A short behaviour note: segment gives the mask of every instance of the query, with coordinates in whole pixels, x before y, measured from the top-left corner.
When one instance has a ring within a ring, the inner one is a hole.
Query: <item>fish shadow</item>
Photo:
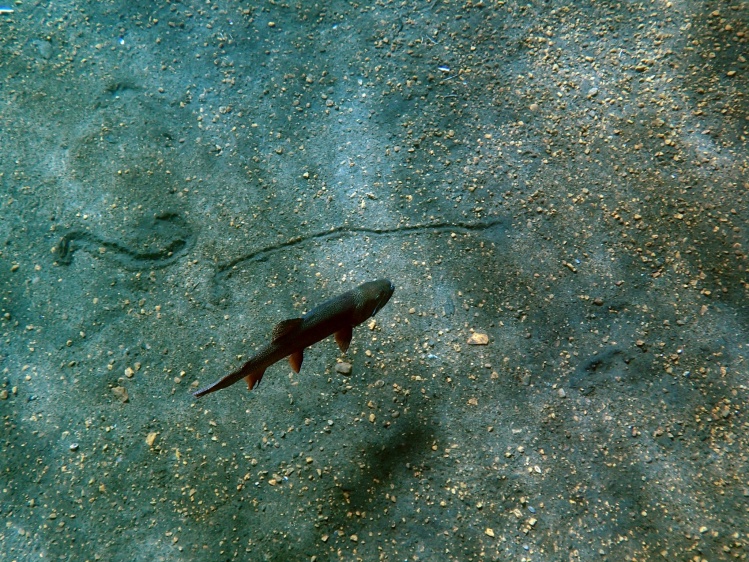
[[[341,509],[334,517],[342,521],[347,520],[347,513],[352,510],[372,511],[373,501],[381,501],[383,488],[391,489],[390,483],[396,481],[405,481],[409,478],[413,478],[412,470],[429,470],[425,465],[428,458],[435,435],[429,431],[430,424],[423,419],[424,409],[415,414],[410,412],[401,416],[395,424],[381,434],[383,438],[365,443],[359,443],[357,448],[361,453],[356,459],[358,466],[352,465],[350,470],[340,476],[341,490],[345,499]],[[396,489],[400,489],[400,485],[396,484]]]
[[[620,348],[611,348],[590,357],[580,363],[569,381],[569,386],[580,391],[583,396],[588,396],[592,394],[599,388],[622,382],[632,382],[632,375],[629,366],[633,359]]]

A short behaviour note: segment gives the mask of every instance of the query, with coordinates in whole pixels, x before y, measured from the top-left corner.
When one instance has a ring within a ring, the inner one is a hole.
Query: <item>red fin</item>
[[[335,339],[341,351],[345,353],[349,347],[350,343],[352,339],[353,326],[348,326],[343,328],[335,333]]]
[[[300,371],[303,360],[303,348],[291,354],[288,358],[291,367],[295,373],[299,373]]]
[[[272,341],[274,342],[298,328],[302,322],[302,318],[295,318],[281,321],[275,326],[272,332]]]
[[[248,386],[248,390],[251,390],[259,384],[262,379],[263,375],[264,375],[265,369],[248,374],[244,379]]]

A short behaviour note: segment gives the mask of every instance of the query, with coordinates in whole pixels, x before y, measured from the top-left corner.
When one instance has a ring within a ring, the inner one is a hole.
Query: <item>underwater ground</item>
[[[0,439],[0,557],[4,560],[278,560],[534,560],[745,560],[749,553],[749,2],[741,1],[283,1],[14,1],[0,9]],[[361,283],[383,277],[393,280],[396,294],[374,320],[358,327],[345,357],[330,338],[308,349],[300,375],[279,362],[251,393],[243,383],[196,400],[190,392],[236,369],[267,341],[273,326]]]

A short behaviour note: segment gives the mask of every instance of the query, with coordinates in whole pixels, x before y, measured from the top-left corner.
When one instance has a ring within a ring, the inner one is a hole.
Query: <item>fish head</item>
[[[374,315],[390,300],[395,288],[394,284],[389,279],[381,279],[365,283],[359,286],[355,292],[356,304],[354,314],[354,320],[356,326]]]

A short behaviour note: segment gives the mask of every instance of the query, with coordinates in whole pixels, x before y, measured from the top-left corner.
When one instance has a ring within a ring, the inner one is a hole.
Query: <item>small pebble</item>
[[[126,403],[129,401],[129,397],[127,391],[124,387],[118,386],[112,388],[112,391],[115,395],[122,403]]]
[[[149,447],[153,447],[156,438],[158,434],[158,432],[151,432],[147,435],[146,440],[146,442]]]
[[[346,376],[350,376],[352,371],[352,364],[345,362],[341,362],[336,364],[335,371],[340,374]]]
[[[489,341],[488,335],[482,333],[474,332],[470,337],[467,342],[470,345],[487,345]]]

